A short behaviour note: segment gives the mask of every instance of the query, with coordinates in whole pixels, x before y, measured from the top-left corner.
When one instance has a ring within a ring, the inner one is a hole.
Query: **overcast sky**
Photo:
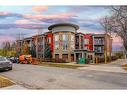
[[[48,32],[47,27],[52,24],[57,23],[65,22],[72,23],[79,25],[80,29],[79,28],[78,32],[89,33],[104,33],[103,29],[100,24],[99,21],[99,20],[105,16],[110,15],[111,15],[111,13],[108,7],[100,6],[0,6],[0,46],[2,42],[7,41],[7,40],[12,41],[16,40],[19,36],[19,32],[20,33],[25,37],[30,36],[36,34],[38,30],[42,31],[43,32]],[[113,49],[115,50],[119,49],[121,45],[120,41],[121,40],[117,37],[113,38]]]

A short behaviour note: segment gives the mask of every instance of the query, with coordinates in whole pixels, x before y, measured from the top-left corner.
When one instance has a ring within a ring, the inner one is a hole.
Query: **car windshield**
[[[7,60],[3,57],[0,57],[0,61],[5,61]]]

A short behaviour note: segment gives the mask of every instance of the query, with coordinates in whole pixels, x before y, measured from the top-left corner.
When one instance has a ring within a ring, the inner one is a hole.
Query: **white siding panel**
[[[52,30],[52,32],[56,32],[65,31],[70,32],[68,31],[75,32],[76,32],[76,29],[74,27],[70,26],[56,26],[58,27],[54,27]]]

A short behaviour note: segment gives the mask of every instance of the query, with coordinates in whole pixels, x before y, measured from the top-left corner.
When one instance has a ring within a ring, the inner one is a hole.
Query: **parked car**
[[[12,70],[12,62],[7,59],[7,58],[0,56],[0,71],[5,70]]]
[[[18,63],[18,58],[16,57],[10,57],[9,60],[13,63]]]

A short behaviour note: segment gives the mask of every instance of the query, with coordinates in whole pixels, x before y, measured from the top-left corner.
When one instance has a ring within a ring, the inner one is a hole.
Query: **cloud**
[[[61,20],[59,19],[67,19],[72,17],[76,14],[72,13],[58,13],[58,14],[44,15],[36,15],[26,14],[25,13],[24,18],[29,19],[31,19],[43,21],[50,20],[57,19]]]
[[[0,16],[6,16],[11,14],[8,12],[2,12],[4,11],[0,12]]]
[[[87,30],[87,31],[98,31],[98,32],[102,32],[103,34],[104,31],[101,25],[98,20],[92,20],[92,19],[79,19],[79,18],[75,18],[73,21],[75,21],[76,23],[75,24],[79,25],[80,29],[82,29],[82,30]],[[76,21],[77,21],[77,22]]]
[[[4,11],[1,11],[0,14],[0,18],[13,17],[23,18],[23,15],[22,14],[12,13]]]
[[[26,19],[22,20],[16,20],[15,23],[18,24],[33,24],[33,22],[29,20],[24,20]]]
[[[48,6],[35,6],[31,8],[33,9],[32,10],[36,12],[42,12],[48,10]]]
[[[18,28],[31,29],[43,29],[43,26],[39,24],[0,24],[0,29],[5,29]]]
[[[23,25],[19,24],[21,25],[18,24],[16,25],[18,29],[19,28],[30,29],[42,29],[43,28],[42,25],[32,24],[21,24]]]

